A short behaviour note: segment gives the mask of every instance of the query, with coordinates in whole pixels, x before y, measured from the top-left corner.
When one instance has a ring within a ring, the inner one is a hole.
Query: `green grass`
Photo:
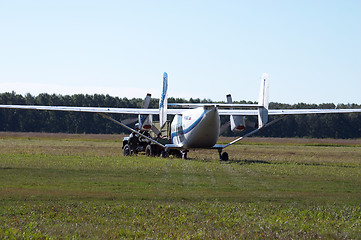
[[[83,136],[75,138],[53,138],[45,137],[0,137],[0,239],[120,239],[124,238],[183,239],[272,239],[276,238],[283,239],[361,239],[361,147],[340,144],[336,147],[322,144],[266,143],[244,143],[231,147],[228,151],[232,161],[220,164],[217,151],[202,150],[189,153],[190,160],[150,158],[141,155],[127,158],[122,157],[119,139],[101,141]]]

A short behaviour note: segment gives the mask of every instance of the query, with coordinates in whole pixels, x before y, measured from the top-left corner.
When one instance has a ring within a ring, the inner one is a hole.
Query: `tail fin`
[[[265,73],[262,76],[261,81],[261,85],[260,89],[259,100],[258,105],[260,105],[258,115],[258,127],[261,128],[268,122],[268,116],[269,98],[268,94],[269,84],[269,75]]]
[[[168,101],[167,97],[168,81],[168,74],[165,72],[164,71],[163,78],[163,88],[159,105],[160,116],[159,114],[160,122],[160,128],[162,128],[166,122],[167,120],[167,109]]]

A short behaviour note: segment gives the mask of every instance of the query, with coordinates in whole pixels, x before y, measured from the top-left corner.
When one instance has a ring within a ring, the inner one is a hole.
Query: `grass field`
[[[252,138],[229,148],[230,162],[218,162],[218,152],[207,150],[189,152],[190,160],[150,158],[141,155],[125,158],[121,154],[121,140],[119,135],[84,135],[0,133],[0,239],[7,239],[188,239],[357,239],[361,239],[361,140],[268,139]]]

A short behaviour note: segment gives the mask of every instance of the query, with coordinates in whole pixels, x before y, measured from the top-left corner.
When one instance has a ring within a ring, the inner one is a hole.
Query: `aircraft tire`
[[[182,158],[182,152],[179,150],[172,150],[172,152],[170,154],[175,156],[177,158]]]
[[[167,151],[163,150],[162,149],[161,155],[160,153],[161,158],[168,158],[169,157],[169,153]]]
[[[182,158],[183,160],[187,160],[187,152],[186,151],[182,152],[184,151],[181,152]]]
[[[149,157],[155,156],[154,155],[153,150],[150,144],[148,144],[145,149],[145,155]]]
[[[222,159],[220,160],[224,161],[228,161],[229,160],[228,153],[227,152],[223,152],[221,156]]]
[[[131,154],[130,148],[128,144],[126,144],[125,146],[124,144],[123,151],[123,155],[126,156],[130,156]]]

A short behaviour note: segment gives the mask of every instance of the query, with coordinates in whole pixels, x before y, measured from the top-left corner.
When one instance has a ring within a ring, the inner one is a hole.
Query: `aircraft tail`
[[[168,81],[168,74],[165,72],[164,71],[163,78],[163,88],[159,104],[159,110],[160,128],[162,128],[166,122],[167,120],[167,109],[168,101],[167,97]]]
[[[269,85],[269,75],[265,73],[262,76],[261,81],[261,85],[260,89],[259,100],[258,105],[260,105],[258,115],[258,128],[262,128],[268,121],[268,117],[269,97],[268,93]]]

